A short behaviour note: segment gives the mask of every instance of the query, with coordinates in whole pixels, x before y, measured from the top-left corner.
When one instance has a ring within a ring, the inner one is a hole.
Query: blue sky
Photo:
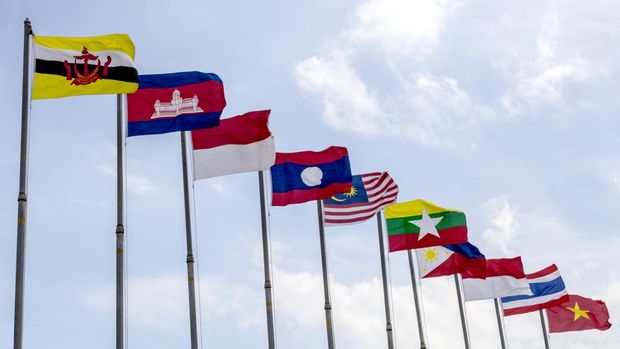
[[[466,212],[471,240],[488,257],[522,256],[527,273],[556,262],[570,292],[607,301],[613,323],[620,310],[620,264],[614,254],[620,247],[617,229],[620,225],[619,104],[615,91],[620,87],[618,35],[620,5],[614,1],[470,1],[417,0],[277,1],[243,1],[62,2],[8,0],[1,4],[0,101],[6,115],[0,138],[0,347],[10,347],[12,342],[23,19],[29,16],[38,35],[85,36],[119,32],[130,34],[136,46],[136,63],[141,74],[194,70],[217,73],[224,81],[227,100],[226,116],[271,107],[270,125],[279,151],[318,150],[334,144],[348,147],[354,173],[388,170],[400,186],[400,200],[422,198]],[[115,96],[87,96],[32,103],[27,249],[24,348],[111,348],[114,342]],[[130,348],[176,348],[189,346],[179,134],[129,138],[127,144],[128,343]],[[257,179],[257,174],[247,173],[196,182],[193,204],[200,283],[202,347],[246,348],[266,347],[266,336]],[[279,348],[317,348],[326,346],[315,204],[271,209],[275,303]],[[337,344],[339,348],[374,348],[386,347],[375,221],[326,231]],[[462,347],[460,329],[452,278],[440,278],[421,282],[430,348]],[[413,347],[418,339],[405,252],[390,255],[395,334],[398,347]],[[499,344],[492,301],[467,303],[473,348],[497,348]],[[616,348],[620,334],[614,326],[607,332],[593,331],[551,335],[553,348]],[[506,319],[510,348],[544,348],[536,313]]]

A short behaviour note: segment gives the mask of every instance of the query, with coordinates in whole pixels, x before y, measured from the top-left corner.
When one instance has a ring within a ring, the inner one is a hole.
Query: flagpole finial
[[[33,32],[30,19],[27,16],[24,21],[24,25],[28,28],[28,34],[30,35],[34,35],[34,32]]]

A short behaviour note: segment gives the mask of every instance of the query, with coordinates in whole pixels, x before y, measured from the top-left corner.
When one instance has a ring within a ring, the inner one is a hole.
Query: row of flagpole
[[[23,312],[27,203],[28,157],[30,109],[30,50],[32,30],[30,21],[26,19],[24,23],[24,49],[23,66],[20,174],[18,201],[15,306],[14,331],[14,349],[21,349],[23,340]],[[125,150],[126,139],[124,126],[125,122],[124,114],[123,95],[117,95],[117,223],[115,231],[116,239],[116,349],[125,348],[126,339],[125,328],[125,261],[126,257],[125,244],[124,190]],[[186,133],[181,131],[181,143],[187,254],[186,258],[190,324],[191,349],[198,349],[197,313],[194,259],[192,237],[192,222],[189,197],[190,193]],[[261,199],[261,218],[265,281],[265,300],[268,330],[269,349],[276,348],[273,290],[271,278],[271,266],[269,240],[268,206],[265,191],[265,171],[260,171],[259,176],[259,188]],[[328,348],[335,349],[334,324],[332,310],[322,210],[322,203],[319,199],[317,205],[323,281],[325,302],[324,306]],[[392,317],[389,292],[383,232],[383,219],[379,212],[377,215],[386,321],[388,348],[392,349],[394,345]],[[419,277],[416,272],[411,251],[408,253],[421,349],[426,348],[426,336],[422,319],[421,301],[419,291]],[[457,278],[457,285],[466,349],[469,349],[468,333],[461,296],[462,289]]]
[[[26,231],[29,129],[30,113],[30,50],[32,30],[30,21],[26,19],[24,23],[24,47],[23,68],[20,173],[18,203],[15,304],[14,333],[14,349],[21,349],[23,341],[23,310]],[[124,211],[125,195],[124,191],[125,149],[125,140],[123,95],[118,94],[117,98],[117,222],[115,231],[116,239],[116,349],[125,348],[126,339],[125,328],[125,257],[125,222]],[[189,197],[190,193],[186,133],[181,131],[181,143],[187,254],[186,258],[190,324],[191,349],[198,349],[197,313],[194,259],[192,239],[192,222]],[[259,171],[259,183],[265,281],[265,300],[267,320],[269,349],[276,348],[273,292],[272,288],[269,231],[268,208],[265,190],[266,183],[265,172]],[[334,321],[333,321],[322,209],[322,203],[319,199],[317,206],[325,304],[324,306],[328,348],[335,349]],[[383,219],[380,212],[377,216],[380,252],[388,348],[394,348],[392,316],[383,232]],[[419,291],[419,277],[416,272],[410,249],[408,253],[421,349],[426,348],[426,336],[422,319],[421,301]],[[457,284],[466,349],[470,348],[468,334],[458,277]]]
[[[24,46],[23,69],[21,135],[17,228],[14,336],[14,349],[21,349],[23,345],[24,276],[26,247],[28,166],[31,93],[30,77],[31,69],[31,39],[33,34],[30,22],[27,18],[24,22]],[[115,231],[116,241],[116,349],[124,349],[127,343],[126,326],[126,265],[125,195],[126,123],[125,115],[126,105],[126,97],[119,93],[116,98],[117,107],[117,222]],[[182,130],[180,136],[183,183],[186,243],[187,252],[186,257],[191,349],[198,349],[198,330],[199,326],[197,306],[196,283],[196,261],[194,256],[190,192],[193,188],[193,180],[190,184],[188,165],[187,132]],[[259,171],[258,176],[264,271],[264,283],[268,341],[269,349],[276,349],[276,333],[270,245],[269,212],[269,204],[266,193],[267,179],[266,171]],[[317,199],[318,227],[323,281],[325,320],[328,349],[335,349],[335,332],[331,298],[325,234],[325,221],[322,201]],[[389,257],[386,256],[384,226],[385,219],[381,210],[376,214],[379,243],[386,325],[387,344],[389,349],[395,348],[389,275]],[[417,322],[421,349],[427,349],[427,337],[420,288],[419,268],[414,260],[412,250],[407,250]],[[465,349],[471,348],[461,276],[457,272],[454,276]],[[502,304],[498,297],[494,301],[501,345],[501,349],[507,349],[507,343]],[[545,315],[539,311],[545,347],[549,349],[549,336],[547,331]]]

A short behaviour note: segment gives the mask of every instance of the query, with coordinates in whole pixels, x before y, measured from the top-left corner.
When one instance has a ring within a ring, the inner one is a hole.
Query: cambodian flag
[[[276,153],[275,165],[271,167],[272,189],[272,206],[283,206],[317,200],[327,199],[337,194],[349,192],[352,186],[352,178],[347,149],[343,147],[333,146],[319,152],[307,151],[291,153]]]
[[[485,256],[481,253],[477,247],[468,242],[465,243],[431,247],[416,249],[421,278],[445,276],[461,273],[467,270],[471,273],[476,273],[484,277],[486,273],[486,261]]]
[[[138,75],[139,87],[136,93],[127,95],[128,122],[128,136],[133,136],[164,133],[209,128],[219,125],[222,111],[226,105],[222,80],[215,74],[194,71],[164,74]]]
[[[562,278],[556,265],[554,264],[535,273],[527,274],[526,277],[533,295],[529,296],[513,296],[501,298],[505,316],[520,314],[536,311],[542,309],[550,308],[568,301],[568,294]]]

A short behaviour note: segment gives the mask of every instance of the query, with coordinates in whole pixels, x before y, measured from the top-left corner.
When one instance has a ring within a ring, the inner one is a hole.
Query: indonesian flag
[[[514,258],[494,259],[487,259],[486,264],[486,268],[483,272],[478,268],[467,269],[462,275],[465,300],[468,301],[490,299],[508,296],[523,295],[532,295],[529,284],[524,273],[521,257]]]
[[[212,128],[192,131],[194,180],[238,173],[265,170],[270,168],[275,163],[275,151],[274,140],[268,127],[269,110],[251,112],[226,119],[222,119],[219,126]]]

